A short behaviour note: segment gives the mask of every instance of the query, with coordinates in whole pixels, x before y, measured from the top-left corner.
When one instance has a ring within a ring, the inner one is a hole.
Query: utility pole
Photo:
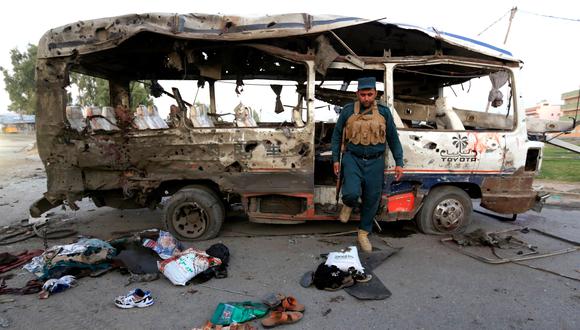
[[[513,7],[511,10],[508,27],[503,44],[505,45],[507,41],[510,30],[511,29],[512,21],[517,11],[517,7]]]

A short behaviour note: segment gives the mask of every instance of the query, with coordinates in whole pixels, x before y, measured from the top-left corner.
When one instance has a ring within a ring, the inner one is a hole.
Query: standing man
[[[403,176],[403,151],[390,110],[386,107],[377,104],[376,78],[372,77],[358,79],[357,102],[348,104],[342,109],[333,132],[332,141],[332,152],[335,175],[339,176],[341,170],[340,155],[342,142],[346,145],[342,160],[342,195],[343,207],[339,217],[341,222],[345,223],[349,220],[352,208],[358,206],[360,197],[362,203],[361,208],[361,219],[358,234],[358,242],[364,252],[372,252],[372,246],[367,236],[372,230],[374,217],[379,207],[383,188],[386,144],[387,142],[395,160],[395,182]]]

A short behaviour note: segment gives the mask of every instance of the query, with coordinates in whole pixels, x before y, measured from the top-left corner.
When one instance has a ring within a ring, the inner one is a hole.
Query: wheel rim
[[[205,232],[209,222],[209,217],[206,211],[194,202],[184,202],[175,208],[172,218],[172,223],[173,227],[178,234],[186,238],[196,238],[201,236]]]
[[[436,230],[443,232],[449,232],[455,230],[461,226],[465,219],[465,210],[463,204],[458,200],[453,198],[449,198],[441,201],[435,208],[433,215],[433,224]]]

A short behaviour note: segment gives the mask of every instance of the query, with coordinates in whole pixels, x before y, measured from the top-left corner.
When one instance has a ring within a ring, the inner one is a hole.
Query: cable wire
[[[511,12],[511,9],[510,9],[504,13],[501,17],[492,23],[487,27],[479,33],[476,35],[479,36],[482,34],[494,25],[498,23],[500,21],[505,17],[507,16],[507,14]]]
[[[580,19],[570,18],[563,17],[550,15],[537,13],[528,11],[526,10],[519,10],[520,12],[525,13],[532,15],[548,18],[563,20],[567,21],[580,22]]]

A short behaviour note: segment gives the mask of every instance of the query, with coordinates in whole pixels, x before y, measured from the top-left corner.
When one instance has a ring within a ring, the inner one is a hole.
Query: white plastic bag
[[[204,252],[193,249],[188,249],[170,258],[158,263],[158,269],[175,285],[184,285],[195,276],[211,267],[221,264],[221,260],[217,258],[211,257]]]
[[[350,247],[340,252],[330,252],[327,258],[326,265],[330,266],[334,265],[343,271],[348,271],[349,267],[354,267],[357,271],[364,272],[364,269],[360,261],[357,248],[356,246],[350,246]]]

